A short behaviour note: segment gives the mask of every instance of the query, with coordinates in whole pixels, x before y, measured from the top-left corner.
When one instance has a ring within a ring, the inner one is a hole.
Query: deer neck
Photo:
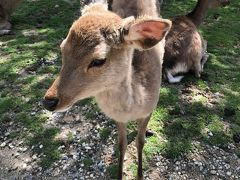
[[[133,58],[132,57],[133,56],[131,53],[131,58],[129,59],[128,64],[128,69],[120,75],[123,76],[123,77],[121,82],[112,86],[112,87],[107,89],[102,92],[98,93],[95,97],[96,100],[99,106],[107,116],[116,120],[117,121],[124,122],[134,117],[135,108],[143,102],[145,101],[141,100],[145,97],[144,96],[142,92],[141,87],[136,86],[137,82],[135,82],[135,77],[134,68],[132,65]]]
[[[197,4],[193,11],[188,14],[187,17],[189,17],[195,25],[197,27],[199,27],[203,21],[204,18],[209,8],[208,9],[209,4],[209,0],[198,0]]]
[[[112,7],[112,11],[116,13],[122,17],[123,18],[130,16],[136,16],[134,17],[146,15],[157,17],[159,16],[159,9],[157,6],[157,1],[155,0],[130,0],[132,1],[126,0],[120,0],[122,1],[117,0],[113,0]]]

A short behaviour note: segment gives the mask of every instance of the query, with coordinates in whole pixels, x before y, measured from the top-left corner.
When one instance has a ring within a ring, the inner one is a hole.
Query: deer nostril
[[[54,111],[59,101],[59,99],[55,97],[50,97],[52,98],[48,97],[45,97],[43,100],[43,105],[46,109],[50,111]]]

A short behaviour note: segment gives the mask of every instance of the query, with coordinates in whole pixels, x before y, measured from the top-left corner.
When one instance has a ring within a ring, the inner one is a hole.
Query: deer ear
[[[127,43],[134,45],[134,47],[140,50],[148,49],[153,47],[164,38],[171,27],[171,21],[162,19],[152,19],[154,20],[149,19],[145,20],[144,19],[142,20],[138,20],[134,23],[130,24],[129,26],[125,28],[124,39]]]

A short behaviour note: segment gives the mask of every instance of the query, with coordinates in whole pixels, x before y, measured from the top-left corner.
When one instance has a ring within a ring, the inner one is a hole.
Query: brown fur
[[[188,18],[194,23],[196,27],[199,27],[203,21],[203,20],[206,15],[208,10],[211,9],[221,7],[223,7],[229,4],[230,4],[230,0],[198,0],[197,4],[193,11],[188,14],[187,15]]]
[[[21,0],[0,0],[0,35],[2,35],[10,33],[11,27],[11,23],[9,22],[9,18],[10,16],[15,10],[20,3]]]
[[[122,17],[122,18],[130,16],[134,16],[137,17],[143,15],[155,16],[155,17],[159,16],[160,12],[159,5],[159,1],[153,0],[116,0],[112,0],[112,5],[111,7],[112,11],[116,13]]]
[[[142,151],[144,144],[144,138],[147,124],[153,111],[157,104],[159,96],[159,90],[161,82],[161,68],[164,49],[165,37],[171,26],[171,22],[157,17],[139,13],[141,17],[136,19],[133,17],[122,18],[116,14],[106,10],[101,4],[94,4],[84,8],[82,17],[75,21],[69,31],[68,35],[61,45],[62,57],[62,66],[60,74],[46,93],[44,99],[44,104],[46,108],[52,111],[63,111],[70,107],[79,100],[89,97],[95,97],[100,109],[108,116],[115,120],[117,124],[119,136],[118,135],[120,153],[118,179],[122,179],[123,165],[124,156],[127,144],[126,131],[127,123],[131,120],[138,121],[138,127],[137,143],[138,153],[138,180],[143,179],[142,168]],[[96,62],[102,64],[98,66],[91,65]],[[144,1],[149,3],[149,7],[153,7],[150,2]],[[126,8],[122,11],[120,6],[119,9],[123,13]]]
[[[169,82],[172,83],[180,82],[183,76],[172,77],[180,73],[185,73],[189,71],[193,71],[196,77],[200,77],[203,70],[204,64],[206,61],[208,56],[206,52],[207,46],[201,35],[198,31],[197,28],[201,23],[208,9],[224,5],[222,3],[226,4],[226,0],[199,0],[194,10],[186,16],[173,17],[172,22],[172,27],[169,33],[166,38],[166,42],[164,60],[163,66],[164,70],[164,74],[168,79]]]

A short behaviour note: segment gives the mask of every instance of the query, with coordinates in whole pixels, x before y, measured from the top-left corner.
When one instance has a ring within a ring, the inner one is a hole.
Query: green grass
[[[29,146],[34,146],[33,150],[40,155],[43,154],[43,155],[41,158],[40,165],[44,168],[48,168],[52,163],[60,158],[60,153],[58,150],[58,148],[60,144],[60,142],[59,142],[54,139],[55,135],[59,132],[59,130],[55,128],[48,128],[50,129],[46,129],[42,132],[38,132],[34,137],[29,137],[28,142]]]
[[[53,162],[59,158],[58,143],[54,141],[54,137],[57,133],[56,129],[43,129],[43,123],[48,119],[41,111],[31,116],[32,110],[37,108],[46,90],[49,86],[59,70],[60,65],[59,54],[59,45],[61,41],[66,35],[71,24],[76,17],[79,7],[78,0],[71,7],[64,1],[59,1],[55,0],[51,1],[44,0],[32,2],[25,0],[18,9],[11,19],[14,26],[14,35],[0,37],[0,41],[3,45],[0,49],[0,90],[0,124],[12,121],[17,124],[20,124],[28,130],[21,132],[13,132],[10,137],[13,138],[24,138],[29,141],[29,145],[38,145],[42,143],[43,149],[36,149],[36,152],[45,154],[45,157],[41,158],[40,164],[44,167],[50,166]],[[42,59],[46,59],[50,64],[46,66],[41,66]],[[50,65],[57,59],[58,65]],[[59,8],[54,7],[58,4]]]
[[[117,179],[118,171],[118,165],[114,165],[116,164],[112,165],[109,165],[107,168],[107,172],[109,175],[111,179]]]
[[[100,131],[100,137],[104,140],[106,140],[109,136],[111,134],[111,130],[107,128],[101,128]]]
[[[208,42],[209,59],[206,64],[202,79],[197,79],[191,75],[187,76],[180,85],[164,85],[161,90],[159,102],[148,126],[157,133],[153,136],[148,138],[144,151],[149,162],[155,153],[160,153],[167,157],[172,158],[188,152],[192,149],[192,141],[197,140],[212,145],[223,147],[232,141],[234,144],[233,136],[240,133],[240,65],[239,61],[240,55],[240,32],[239,13],[240,1],[232,0],[229,7],[211,11],[200,30],[203,36]],[[24,0],[12,18],[15,35],[0,37],[0,128],[11,121],[15,124],[19,124],[28,130],[10,133],[10,137],[25,139],[39,155],[43,153],[40,163],[44,168],[48,167],[61,156],[58,147],[60,142],[53,140],[59,130],[54,128],[47,129],[42,126],[47,120],[47,116],[41,111],[37,111],[33,116],[31,112],[35,109],[39,109],[39,104],[45,92],[56,76],[61,65],[59,44],[67,34],[69,28],[79,12],[79,1],[74,1],[72,6],[61,0],[55,0],[49,1],[45,0],[33,1]],[[180,1],[170,0],[164,2],[162,10],[162,17],[167,18],[183,14],[192,9],[197,0],[184,0]],[[83,115],[88,119],[94,119],[98,109],[94,100],[88,99],[78,104],[80,105],[89,104],[92,108]],[[223,95],[211,107],[207,105],[209,100],[205,94],[219,93]],[[188,101],[180,96],[181,90],[191,86],[198,91],[186,92],[187,96],[193,98]],[[130,135],[128,136],[130,143],[136,135],[135,125],[129,124]],[[108,129],[100,129],[101,139],[107,139],[110,133]],[[115,165],[107,167],[111,177],[115,177],[117,169]],[[40,65],[45,59],[49,63],[45,66]],[[213,136],[207,136],[206,129],[212,132]],[[89,165],[91,160],[86,159],[84,164]],[[72,140],[72,134],[69,134],[68,139]],[[239,149],[235,152],[239,155]],[[60,7],[55,7],[56,3]],[[39,148],[42,143],[43,147]]]
[[[85,158],[81,161],[83,161],[84,167],[89,168],[93,163],[92,159],[90,158]]]

